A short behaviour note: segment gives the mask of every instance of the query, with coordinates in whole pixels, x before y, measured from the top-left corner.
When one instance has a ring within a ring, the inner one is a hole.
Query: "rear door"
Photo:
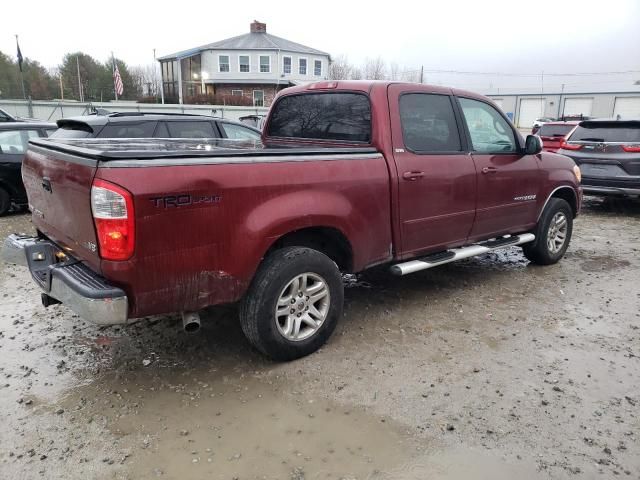
[[[475,214],[476,190],[476,172],[472,157],[466,152],[460,133],[460,122],[456,115],[451,95],[402,91],[407,88],[392,84],[389,88],[389,95],[394,159],[398,170],[398,214],[401,230],[401,257],[410,257],[420,252],[435,251],[464,244],[469,234]]]
[[[477,207],[475,220],[471,234],[471,240],[484,239],[503,234],[518,232],[536,223],[537,207],[537,197],[540,188],[539,161],[535,155],[524,155],[521,151],[514,129],[498,110],[488,103],[475,99],[459,97],[459,102],[478,175],[477,184]]]

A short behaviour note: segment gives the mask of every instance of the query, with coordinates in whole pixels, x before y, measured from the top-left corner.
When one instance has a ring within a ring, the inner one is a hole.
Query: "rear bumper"
[[[583,177],[582,182],[582,188],[585,194],[602,195],[629,196],[640,195],[640,180],[638,177],[632,178],[610,178],[604,177],[600,178],[590,177]]]
[[[2,250],[2,257],[6,262],[28,267],[36,284],[38,284],[45,294],[63,303],[82,318],[98,325],[124,324],[128,322],[128,299],[124,291],[111,285],[103,278],[82,263],[70,257],[62,263],[55,261],[55,253],[61,250],[58,246],[46,240],[15,235],[11,235],[5,239]]]

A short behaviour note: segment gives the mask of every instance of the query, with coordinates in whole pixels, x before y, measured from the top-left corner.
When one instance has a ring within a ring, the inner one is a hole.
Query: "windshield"
[[[584,141],[607,142],[632,142],[630,143],[640,142],[640,122],[615,124],[614,122],[590,122],[578,126],[569,139],[571,141]]]

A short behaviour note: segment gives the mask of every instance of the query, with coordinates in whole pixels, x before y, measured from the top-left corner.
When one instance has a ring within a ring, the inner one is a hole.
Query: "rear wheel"
[[[524,254],[531,262],[542,265],[547,265],[557,263],[564,255],[569,245],[572,233],[573,217],[572,209],[564,199],[556,198],[551,198],[540,218],[535,230],[536,240],[531,244],[525,244],[523,247]]]
[[[4,188],[0,187],[0,216],[2,216],[6,214],[10,210],[11,204],[10,196],[9,194]]]
[[[250,288],[241,304],[240,313],[241,326],[249,342],[260,351],[275,360],[290,360],[302,357],[315,351],[323,345],[332,333],[342,312],[343,302],[343,288],[341,275],[335,263],[321,252],[305,247],[288,247],[276,251],[267,257],[257,272]]]

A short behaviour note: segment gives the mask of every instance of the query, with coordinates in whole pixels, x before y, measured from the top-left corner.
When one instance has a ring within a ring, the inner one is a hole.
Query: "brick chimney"
[[[253,33],[266,33],[266,23],[262,23],[257,21],[258,20],[254,20],[250,25],[250,32]]]

